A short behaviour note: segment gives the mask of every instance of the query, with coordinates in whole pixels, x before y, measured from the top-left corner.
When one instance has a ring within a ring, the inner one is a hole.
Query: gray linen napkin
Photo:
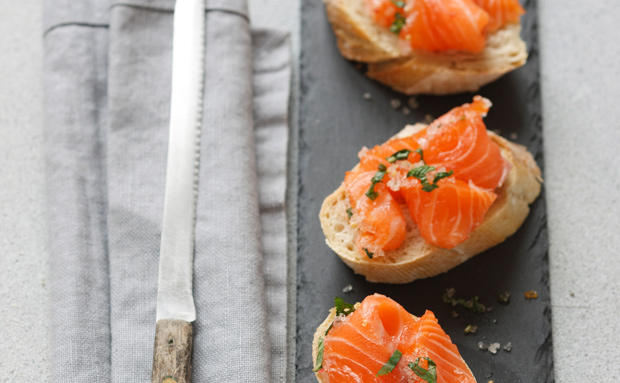
[[[52,293],[54,378],[65,382],[145,382],[150,376],[155,314],[158,250],[163,204],[169,108],[173,0],[125,2],[50,0],[46,1],[45,68],[47,161]],[[194,381],[249,382],[284,381],[286,373],[286,227],[284,211],[288,97],[290,76],[288,35],[271,31],[250,32],[245,1],[207,1],[205,98],[196,235],[194,290],[198,318],[195,324]]]

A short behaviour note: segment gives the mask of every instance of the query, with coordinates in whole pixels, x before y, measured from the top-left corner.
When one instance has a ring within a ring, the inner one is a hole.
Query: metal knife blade
[[[194,241],[200,146],[200,132],[202,120],[203,87],[204,69],[204,35],[205,9],[204,0],[177,0],[175,5],[173,35],[171,107],[163,221],[159,262],[159,272],[156,319],[175,319],[190,322],[194,321],[196,316],[192,290]]]

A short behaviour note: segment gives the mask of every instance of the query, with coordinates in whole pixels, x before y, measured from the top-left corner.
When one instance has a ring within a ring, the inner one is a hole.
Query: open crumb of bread
[[[327,244],[355,273],[364,275],[369,282],[398,283],[407,283],[417,279],[431,277],[449,270],[477,254],[502,242],[517,231],[529,213],[529,204],[533,202],[540,192],[542,179],[541,173],[532,156],[523,146],[511,142],[489,131],[490,138],[499,145],[502,155],[512,165],[504,184],[495,192],[499,195],[488,211],[482,224],[475,229],[467,240],[451,249],[444,249],[429,244],[421,237],[406,208],[402,209],[408,222],[406,241],[398,249],[385,252],[385,256],[371,259],[361,254],[355,244],[358,228],[351,226],[347,211],[350,205],[343,185],[325,199],[322,205],[319,216]],[[406,126],[396,137],[407,137],[422,126],[419,124]]]
[[[386,28],[375,23],[364,0],[324,0],[328,17],[337,38],[338,46],[343,56],[351,60],[369,63],[367,75],[372,78],[406,94],[449,94],[477,90],[482,86],[495,80],[504,74],[525,64],[527,57],[526,45],[520,36],[521,24],[509,24],[488,36],[485,48],[481,53],[451,52],[427,52],[411,49],[408,44]]]

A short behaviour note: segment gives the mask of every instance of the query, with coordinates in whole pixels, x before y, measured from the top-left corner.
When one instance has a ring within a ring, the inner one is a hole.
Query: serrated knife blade
[[[169,382],[185,383],[191,381],[192,323],[197,318],[192,292],[195,221],[200,152],[200,133],[202,121],[202,104],[203,100],[205,11],[204,0],[176,0],[173,25],[172,78],[169,137],[161,243],[160,247],[154,355],[152,382],[156,383]]]

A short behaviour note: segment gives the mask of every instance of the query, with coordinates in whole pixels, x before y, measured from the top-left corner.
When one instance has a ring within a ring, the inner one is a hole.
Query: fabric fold
[[[70,382],[144,382],[150,379],[155,318],[159,246],[163,205],[169,118],[173,0],[129,1],[108,3],[109,15],[102,27],[83,22],[84,10],[101,6],[97,0],[86,1],[91,6],[63,0],[49,0],[51,30],[45,35],[48,132],[58,131],[47,140],[52,264],[51,279],[63,278],[53,288],[55,379]],[[284,211],[290,70],[290,53],[287,34],[270,31],[251,33],[245,1],[207,1],[206,23],[205,94],[194,267],[194,293],[198,317],[195,326],[193,373],[194,381],[235,382],[285,381],[286,363],[286,219]],[[73,344],[70,354],[60,352],[65,343]]]
[[[62,28],[51,28],[64,20],[85,20],[87,13],[82,6],[73,15],[74,19],[63,9],[59,15],[57,7],[47,2],[45,10],[45,19],[49,27],[45,42],[44,77],[45,101],[44,105],[47,213],[49,235],[51,310],[52,331],[53,374],[58,381],[75,382],[105,382],[110,376],[110,328],[107,229],[106,170],[104,164],[106,154],[107,96],[108,35],[105,28],[88,28],[70,23]],[[58,5],[67,5],[65,0]]]

